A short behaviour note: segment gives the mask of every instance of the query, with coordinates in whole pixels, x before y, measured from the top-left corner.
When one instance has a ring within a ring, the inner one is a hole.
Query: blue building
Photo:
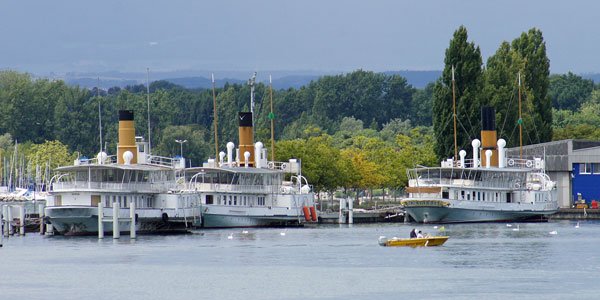
[[[558,193],[558,201],[560,207],[572,207],[575,200],[582,200],[589,204],[593,200],[600,201],[600,141],[594,140],[585,140],[569,139],[525,146],[523,148],[523,158],[532,159],[535,157],[545,157],[547,173],[556,184]],[[517,147],[506,149],[509,156],[519,156],[520,149]]]

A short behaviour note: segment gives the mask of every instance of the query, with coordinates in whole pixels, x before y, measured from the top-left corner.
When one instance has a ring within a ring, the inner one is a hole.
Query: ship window
[[[237,196],[234,196],[234,205],[237,205]]]
[[[592,164],[590,163],[581,163],[579,173],[582,174],[591,174],[592,170]]]
[[[511,203],[511,194],[510,193],[506,193],[507,198],[506,202],[509,203]]]
[[[231,205],[232,203],[232,197],[233,196],[229,195],[228,205]]]
[[[213,195],[206,195],[206,204],[213,204]]]
[[[461,199],[463,199],[464,201],[465,197],[465,191],[461,191]]]
[[[449,199],[449,192],[447,191],[443,191],[442,194],[442,198],[445,199]]]

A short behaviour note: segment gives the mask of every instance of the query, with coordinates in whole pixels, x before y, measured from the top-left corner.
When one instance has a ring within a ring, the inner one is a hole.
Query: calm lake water
[[[164,236],[140,236],[134,241],[125,236],[118,240],[89,237],[45,237],[32,233],[24,237],[13,237],[4,240],[4,247],[0,249],[0,299],[177,299],[489,299],[600,299],[600,222],[580,222],[580,228],[575,228],[576,222],[562,221],[545,223],[523,223],[509,227],[502,223],[445,225],[442,233],[431,225],[399,224],[338,225],[319,226],[315,228],[263,229],[248,229],[248,233],[242,233],[242,229],[205,230],[186,235]],[[441,247],[418,248],[382,247],[377,244],[378,236],[407,237],[413,227],[438,235],[449,235],[450,239]]]

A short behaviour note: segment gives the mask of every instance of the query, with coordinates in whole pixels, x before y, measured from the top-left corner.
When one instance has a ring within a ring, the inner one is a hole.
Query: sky
[[[512,1],[458,1],[446,0],[391,1],[313,0],[291,1],[280,0],[254,1],[113,0],[93,1],[38,0],[22,1],[0,0],[0,68],[32,73],[99,72],[108,71],[131,72],[145,72],[147,67],[157,71],[194,70],[258,71],[263,70],[307,70],[329,72],[345,72],[360,69],[375,71],[422,70],[443,70],[444,54],[454,31],[462,24],[467,28],[470,40],[480,47],[484,61],[495,52],[503,41],[511,41],[534,26],[541,30],[545,40],[552,73],[573,72],[577,74],[600,72],[600,32],[599,1]]]

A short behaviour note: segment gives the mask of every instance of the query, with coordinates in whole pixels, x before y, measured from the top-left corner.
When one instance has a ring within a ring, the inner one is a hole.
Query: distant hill
[[[212,88],[212,80],[213,79],[199,76],[193,77],[171,78],[161,79],[184,87],[189,89],[200,88]],[[223,79],[215,79],[215,86],[220,87],[224,86],[225,83],[228,82],[231,84],[238,83],[244,83],[248,80],[244,80],[229,78],[225,78]]]
[[[409,84],[413,85],[416,88],[422,89],[426,87],[428,83],[436,81],[442,75],[442,71],[415,71],[406,70],[402,71],[388,71],[383,74],[390,75],[398,75],[402,76],[406,78]]]
[[[390,72],[382,72],[387,75],[399,75],[407,78],[409,84],[412,84],[414,87],[422,89],[430,82],[435,81],[443,73],[440,71],[388,71]],[[292,88],[298,89],[311,83],[311,81],[315,81],[324,76],[327,76],[331,74],[327,74],[325,75],[291,75],[273,79],[273,88],[276,90]],[[203,77],[184,77],[180,78],[165,78],[163,80],[189,88],[212,88],[212,84],[211,79]],[[225,82],[234,83],[244,83],[248,80],[244,80],[229,78],[215,80],[215,85],[219,87],[223,86]],[[268,84],[268,79],[261,82]]]
[[[585,79],[589,79],[593,80],[595,84],[599,84],[600,82],[600,73],[584,73],[586,74],[581,74],[581,77]]]
[[[53,79],[60,79],[70,86],[77,86],[91,88],[98,86],[98,76],[100,79],[100,87],[104,89],[117,86],[123,88],[129,85],[145,84],[147,74],[143,73],[124,73],[113,71],[96,74],[88,73],[77,73],[71,72],[61,75],[53,74],[49,74],[41,76]],[[257,81],[268,84],[269,78],[269,74],[273,74],[273,88],[277,90],[292,88],[297,89],[307,85],[312,81],[317,81],[320,77],[348,73],[346,72],[291,71],[263,71],[258,74]],[[150,81],[163,80],[191,89],[196,88],[212,88],[212,82],[208,71],[175,71],[171,72],[150,72]],[[381,72],[387,75],[400,75],[407,78],[409,84],[421,89],[441,76],[441,71],[415,71],[405,70],[403,71],[391,71]],[[231,71],[227,72],[214,73],[221,76],[216,78],[215,86],[222,87],[225,82],[243,84],[251,77],[252,73],[248,71],[244,72],[240,71],[236,72]],[[206,74],[209,76],[198,76],[198,74]]]
[[[82,87],[93,88],[98,86],[98,78],[88,78],[84,77],[82,78],[68,78],[64,79],[65,83],[69,86],[78,86]],[[101,79],[100,84],[102,88],[108,88],[117,86],[121,88],[130,85],[134,85],[138,84],[138,80],[128,79]]]

